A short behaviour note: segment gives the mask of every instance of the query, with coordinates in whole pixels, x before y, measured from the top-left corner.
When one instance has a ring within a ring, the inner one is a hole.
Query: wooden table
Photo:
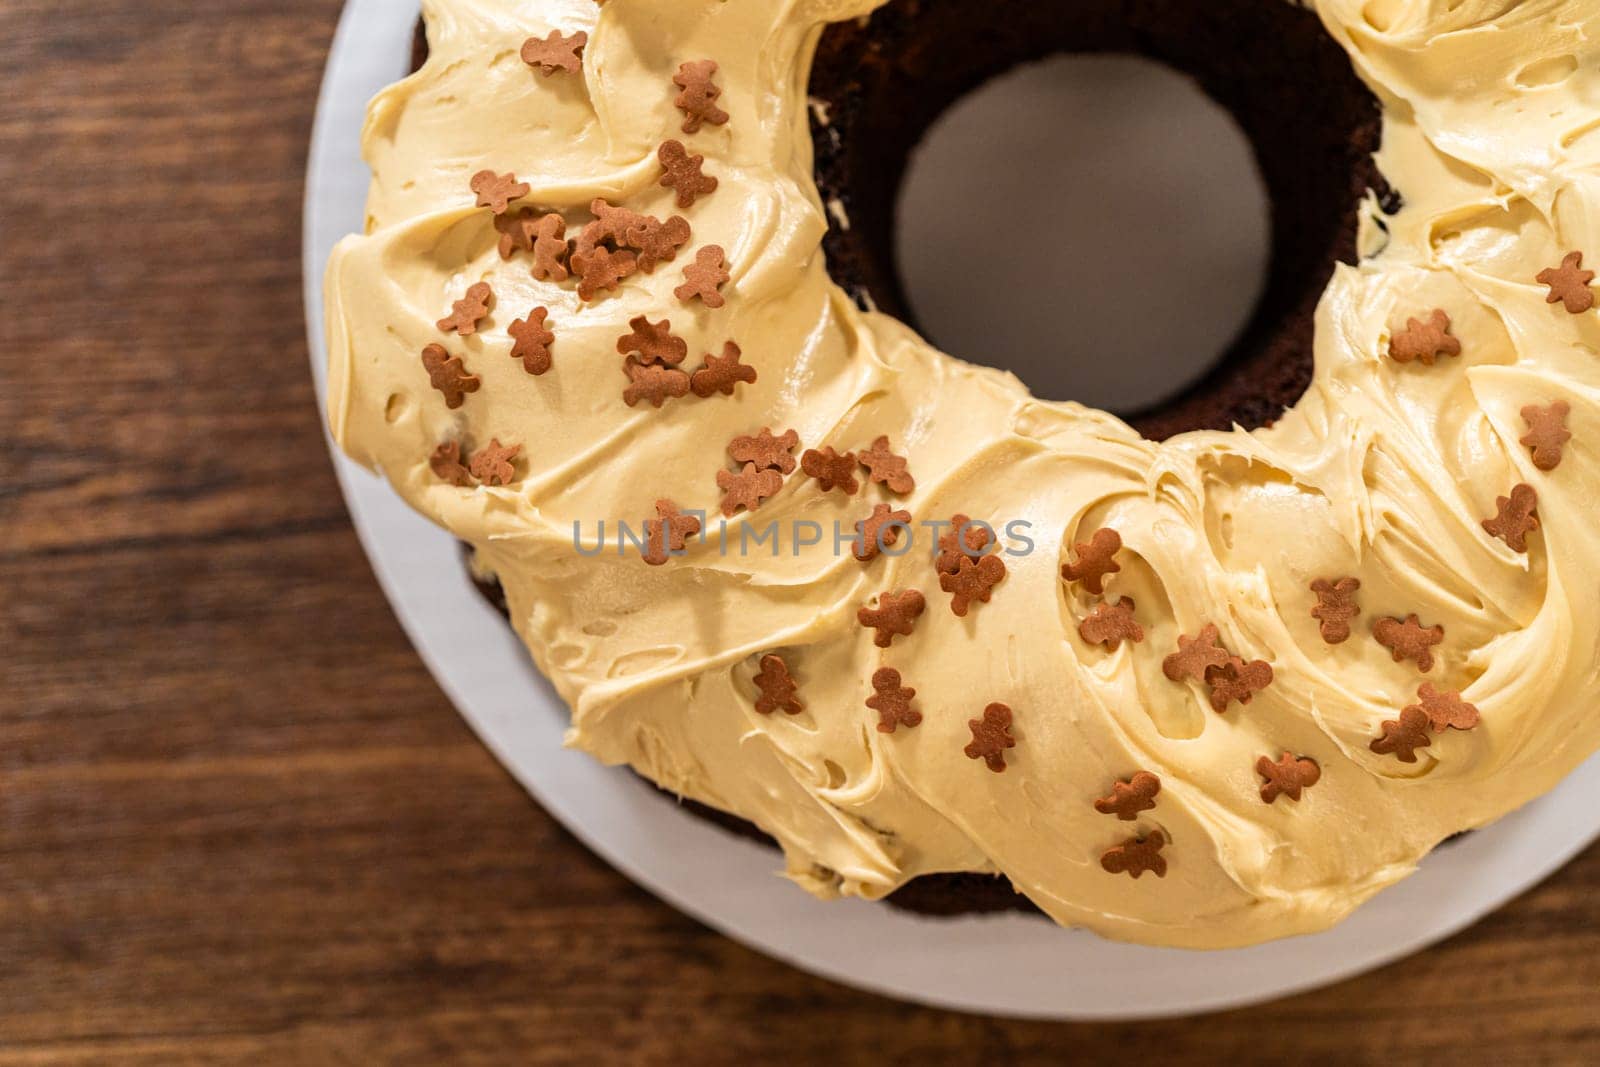
[[[212,1062],[502,1062],[512,1058],[665,1063],[750,1056],[947,1063],[979,1054],[1262,1058],[1457,1056],[1475,1059],[1600,1056],[1600,848],[1450,943],[1356,981],[1257,1009],[1193,1021],[1105,1026],[1010,1023],[901,1005],[795,972],[713,934],[637,889],[577,845],[518,788],[465,728],[409,647],[371,576],[330,473],[307,369],[299,265],[302,180],[312,108],[339,0],[0,0],[0,451],[0,1064]]]

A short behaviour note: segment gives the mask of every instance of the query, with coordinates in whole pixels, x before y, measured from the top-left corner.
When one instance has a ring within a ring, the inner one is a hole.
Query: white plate
[[[625,875],[689,915],[763,953],[841,982],[890,996],[975,1012],[1076,1020],[1154,1018],[1235,1007],[1321,986],[1392,961],[1452,934],[1550,874],[1600,834],[1600,757],[1590,760],[1551,794],[1492,826],[1436,851],[1412,878],[1386,891],[1330,932],[1244,949],[1202,953],[1119,944],[1023,915],[932,921],[856,900],[822,904],[777,876],[778,855],[686,813],[628,773],[561,747],[566,710],[535,669],[506,624],[466,580],[454,539],[408,509],[388,488],[334,450],[334,465],[358,532],[384,590],[417,650],[460,712],[518,780],[566,828]],[[308,169],[304,235],[305,291],[313,372],[320,398],[326,386],[320,279],[331,246],[361,225],[368,174],[359,156],[358,139],[367,98],[405,73],[417,0],[351,0],[340,23],[322,87]]]

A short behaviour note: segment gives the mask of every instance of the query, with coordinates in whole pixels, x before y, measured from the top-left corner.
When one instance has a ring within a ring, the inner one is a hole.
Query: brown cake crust
[[[1267,426],[1303,393],[1311,378],[1313,311],[1336,262],[1355,262],[1357,205],[1370,188],[1390,212],[1399,204],[1370,159],[1382,135],[1378,106],[1312,13],[1283,0],[1075,0],[1070,10],[1029,0],[986,0],[980,16],[969,0],[892,0],[865,22],[838,23],[824,31],[813,68],[809,94],[825,106],[826,126],[813,114],[816,177],[823,196],[840,200],[853,224],[848,232],[834,225],[823,240],[830,274],[847,292],[915,325],[894,266],[895,197],[911,150],[937,115],[966,92],[1018,64],[1059,52],[1139,53],[1191,74],[1208,94],[1230,110],[1253,143],[1272,200],[1273,246],[1269,278],[1251,322],[1208,376],[1178,396],[1148,411],[1125,414],[1145,436],[1158,440],[1189,429]],[[918,877],[885,898],[891,905],[934,917],[1039,909],[1002,877],[971,873],[946,873]],[[776,844],[751,823],[689,800],[680,801],[693,812],[741,836]],[[504,615],[506,604],[498,582],[474,579],[480,590]],[[424,62],[428,47],[420,21],[413,45],[412,70]]]

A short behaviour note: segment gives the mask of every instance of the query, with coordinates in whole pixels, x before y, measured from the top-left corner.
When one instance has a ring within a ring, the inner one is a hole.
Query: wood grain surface
[[[312,108],[339,0],[0,0],[0,786],[0,1065],[89,1063],[906,1062],[1093,1060],[1597,1061],[1600,1044],[1600,850],[1592,849],[1544,885],[1444,945],[1355,981],[1252,1010],[1187,1021],[1092,1027],[999,1021],[896,1004],[796,972],[719,937],[638,890],[575,843],[528,799],[466,730],[409,647],[372,578],[330,474],[307,368],[299,277],[301,190]]]

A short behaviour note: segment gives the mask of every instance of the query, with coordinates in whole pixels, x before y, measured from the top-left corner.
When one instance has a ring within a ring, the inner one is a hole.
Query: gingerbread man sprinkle
[[[1264,803],[1272,803],[1281,795],[1297,802],[1301,799],[1303,789],[1313,786],[1321,779],[1320,766],[1313,760],[1285,751],[1276,762],[1265,756],[1261,756],[1256,763],[1256,772],[1265,779],[1259,793]]]
[[[998,773],[1006,769],[1005,750],[1015,747],[1016,742],[1011,733],[1013,717],[1009,705],[994,701],[985,707],[982,718],[967,720],[974,739],[965,746],[964,751],[968,758],[975,760],[982,759],[991,771]]]
[[[1242,705],[1249,705],[1256,693],[1270,685],[1273,679],[1273,669],[1265,661],[1257,660],[1247,662],[1238,656],[1230,656],[1226,664],[1206,669],[1205,679],[1211,689],[1210,702],[1214,710],[1219,713],[1225,712],[1231,702],[1236,701]]]
[[[732,396],[738,383],[754,383],[757,379],[757,371],[753,367],[740,363],[741,349],[736,343],[729,341],[723,345],[723,355],[719,357],[709,354],[705,354],[703,366],[695,371],[691,378],[691,389],[698,398],[709,398],[719,392],[726,396]]]
[[[926,603],[922,593],[914,589],[897,592],[885,592],[878,597],[878,607],[861,607],[857,614],[858,622],[864,627],[876,630],[874,642],[877,647],[884,648],[890,647],[895,636],[909,636],[913,631],[916,619],[924,612]]]
[[[1006,577],[1007,567],[997,555],[985,555],[976,560],[967,556],[962,557],[955,573],[940,573],[939,581],[942,591],[952,594],[951,609],[957,617],[965,617],[974,601],[986,603],[991,599],[993,589]]]
[[[683,132],[691,134],[698,132],[703,124],[722,125],[729,121],[729,114],[715,104],[722,91],[712,80],[718,68],[716,61],[705,59],[681,64],[672,80],[683,91],[675,98],[675,105],[686,115],[682,125]]]
[[[1079,633],[1083,640],[1090,644],[1100,644],[1110,651],[1116,651],[1124,640],[1135,644],[1144,640],[1144,630],[1134,617],[1134,601],[1127,597],[1120,597],[1116,603],[1104,602],[1097,606],[1079,626]]]
[[[889,438],[885,435],[879,435],[869,448],[862,451],[859,457],[861,464],[869,470],[869,482],[882,484],[893,493],[904,495],[914,491],[915,482],[908,469],[908,460],[894,453],[889,448]]]
[[[808,449],[802,454],[800,465],[803,472],[816,479],[824,492],[840,489],[849,496],[855,494],[859,487],[855,474],[856,457],[854,452],[836,453],[832,446],[825,446],[821,449]]]
[[[1160,853],[1167,841],[1161,830],[1153,830],[1147,836],[1133,837],[1103,853],[1101,859],[1102,868],[1110,874],[1126,873],[1136,880],[1147,871],[1159,878],[1165,877],[1167,870],[1167,861]]]
[[[655,408],[660,408],[667,399],[685,397],[690,390],[690,376],[682,370],[654,364],[640,364],[633,357],[629,357],[624,366],[630,384],[624,388],[623,398],[626,405],[632,407],[642,400],[647,401]]]
[[[1426,324],[1414,317],[1408,319],[1405,330],[1395,335],[1391,340],[1389,351],[1390,358],[1399,363],[1419,362],[1426,366],[1432,366],[1442,356],[1455,357],[1461,353],[1461,342],[1448,332],[1451,324],[1449,316],[1442,309],[1433,309]]]
[[[1159,777],[1153,773],[1140,770],[1127,779],[1115,781],[1111,793],[1094,801],[1094,809],[1102,814],[1115,815],[1119,820],[1132,821],[1142,812],[1156,807],[1156,797],[1162,786]]]
[[[583,30],[566,37],[556,30],[552,30],[546,38],[530,37],[521,46],[520,54],[524,63],[531,67],[538,67],[546,78],[558,72],[577,73],[581,70],[581,56],[587,41],[587,35]]]
[[[884,667],[877,670],[870,680],[875,694],[865,700],[866,706],[878,712],[880,721],[877,726],[878,732],[893,733],[900,724],[912,729],[920,724],[923,718],[921,712],[912,707],[911,702],[916,693],[916,689],[903,687],[900,673],[896,669]]]
[[[1062,578],[1068,581],[1081,581],[1085,589],[1092,594],[1100,595],[1104,593],[1103,581],[1105,576],[1122,570],[1113,557],[1122,548],[1122,539],[1115,529],[1103,528],[1096,531],[1088,542],[1078,542],[1075,547],[1078,557],[1077,561],[1064,564],[1061,569]]]
[[[1501,539],[1515,552],[1527,552],[1526,538],[1528,533],[1538,529],[1540,524],[1536,514],[1537,492],[1530,486],[1522,482],[1513,488],[1509,497],[1503,496],[1496,498],[1497,515],[1482,521],[1482,527],[1490,534]]]
[[[1536,468],[1546,472],[1554,470],[1561,461],[1565,444],[1573,437],[1565,425],[1571,408],[1566,401],[1558,400],[1546,406],[1528,405],[1521,409],[1520,414],[1528,428],[1528,432],[1520,438],[1520,443],[1531,449],[1533,462]]]
[[[868,517],[855,523],[857,535],[853,552],[856,559],[862,562],[870,562],[886,549],[896,544],[902,529],[909,529],[912,517],[909,512],[902,510],[893,510],[888,504],[878,503]]]
[[[786,475],[793,472],[796,466],[796,460],[792,453],[799,443],[798,434],[792,429],[779,436],[774,436],[769,429],[764,427],[757,435],[735,437],[728,446],[727,451],[730,457],[739,463],[753,463],[758,467],[776,469]]]
[[[753,677],[760,694],[755,703],[756,712],[767,716],[778,710],[790,715],[797,714],[804,710],[804,703],[797,697],[798,685],[790,673],[786,662],[777,654],[766,654],[760,661],[760,671]]]
[[[445,332],[455,332],[463,338],[476,332],[479,322],[486,316],[493,297],[492,289],[487,283],[479,282],[469,287],[463,298],[452,303],[452,313],[436,323],[437,328]]]
[[[716,476],[717,485],[724,493],[721,503],[721,509],[724,517],[733,517],[741,508],[753,512],[763,501],[779,492],[783,483],[783,476],[775,470],[758,468],[752,463],[746,463],[739,473],[721,469]]]
[[[554,213],[541,216],[534,228],[533,250],[534,262],[531,272],[535,279],[560,282],[565,280],[571,275],[565,263],[570,248],[565,238],[565,221],[563,217]]]
[[[1459,692],[1438,690],[1430,683],[1423,683],[1418,690],[1419,702],[1404,710],[1418,709],[1424,714],[1435,732],[1441,732],[1448,728],[1467,730],[1475,728],[1480,723],[1480,713],[1474,705],[1461,699]]]
[[[1340,644],[1351,635],[1350,621],[1361,612],[1355,601],[1355,593],[1360,587],[1360,581],[1352,577],[1343,577],[1337,579],[1319,578],[1312,582],[1310,587],[1317,597],[1317,603],[1311,610],[1311,615],[1320,621],[1320,634],[1327,644]]]
[[[1208,670],[1222,667],[1230,661],[1231,654],[1218,643],[1219,631],[1215,624],[1208,623],[1193,637],[1182,635],[1178,637],[1178,651],[1167,656],[1163,662],[1163,672],[1167,678],[1175,682],[1185,680],[1204,681]]]
[[[698,297],[707,308],[718,309],[725,305],[725,299],[719,289],[731,278],[725,267],[724,249],[716,245],[708,245],[699,249],[693,262],[684,268],[685,282],[674,289],[674,295],[685,305]]]
[[[469,470],[461,461],[461,447],[458,441],[447,441],[438,445],[429,458],[429,466],[434,475],[443,481],[459,487],[471,487],[476,483]]]
[[[490,443],[473,455],[470,462],[470,473],[481,483],[488,486],[507,486],[516,479],[514,463],[521,450],[521,445],[502,446],[497,438],[492,438]]]
[[[670,557],[684,554],[688,537],[701,533],[701,523],[699,518],[681,512],[673,501],[663,498],[654,502],[658,518],[645,521],[646,547],[642,556],[645,563],[652,566],[664,565]]]
[[[1400,762],[1411,764],[1417,762],[1416,750],[1431,745],[1428,715],[1419,706],[1413,705],[1404,709],[1397,720],[1387,720],[1380,725],[1380,736],[1370,743],[1369,748],[1375,753],[1382,755],[1394,754]]]
[[[470,190],[476,194],[476,206],[489,208],[497,216],[504,215],[509,209],[509,202],[527,196],[531,189],[529,184],[517,181],[514,172],[498,176],[494,171],[486,169],[475,173],[469,182]]]
[[[554,333],[545,325],[549,310],[542,305],[531,309],[526,319],[521,318],[515,319],[507,331],[515,342],[510,352],[511,357],[522,361],[525,371],[533,376],[541,375],[549,370],[552,364],[550,346],[554,339]]]
[[[633,317],[629,322],[631,332],[618,338],[615,349],[623,355],[633,355],[640,364],[656,363],[675,366],[681,363],[687,356],[687,341],[672,334],[670,320],[664,319],[657,323],[651,323],[645,315]]]
[[[935,570],[941,574],[958,572],[962,558],[977,558],[985,552],[992,540],[992,531],[986,523],[973,520],[966,515],[958,513],[952,517],[949,529],[938,537],[939,550],[935,558]]]
[[[717,178],[703,173],[704,156],[699,154],[691,155],[680,141],[668,140],[659,147],[657,155],[664,171],[659,181],[660,186],[676,190],[676,205],[681,209],[691,208],[697,199],[714,191],[718,184]]]
[[[1373,627],[1374,636],[1378,643],[1391,651],[1393,661],[1398,663],[1408,659],[1412,660],[1419,671],[1425,674],[1431,670],[1435,662],[1432,648],[1442,641],[1444,634],[1443,626],[1422,627],[1418,615],[1411,613],[1403,620],[1391,616],[1378,620]]]
[[[1595,272],[1581,269],[1583,257],[1582,251],[1572,251],[1565,255],[1560,266],[1542,270],[1536,277],[1536,281],[1549,287],[1546,303],[1562,303],[1570,314],[1580,314],[1591,309],[1595,303],[1590,283],[1595,279]]]
[[[481,383],[478,377],[466,373],[460,357],[451,356],[445,348],[438,344],[429,344],[422,350],[421,360],[430,377],[430,384],[443,394],[448,409],[460,408],[466,394],[478,391]]]

